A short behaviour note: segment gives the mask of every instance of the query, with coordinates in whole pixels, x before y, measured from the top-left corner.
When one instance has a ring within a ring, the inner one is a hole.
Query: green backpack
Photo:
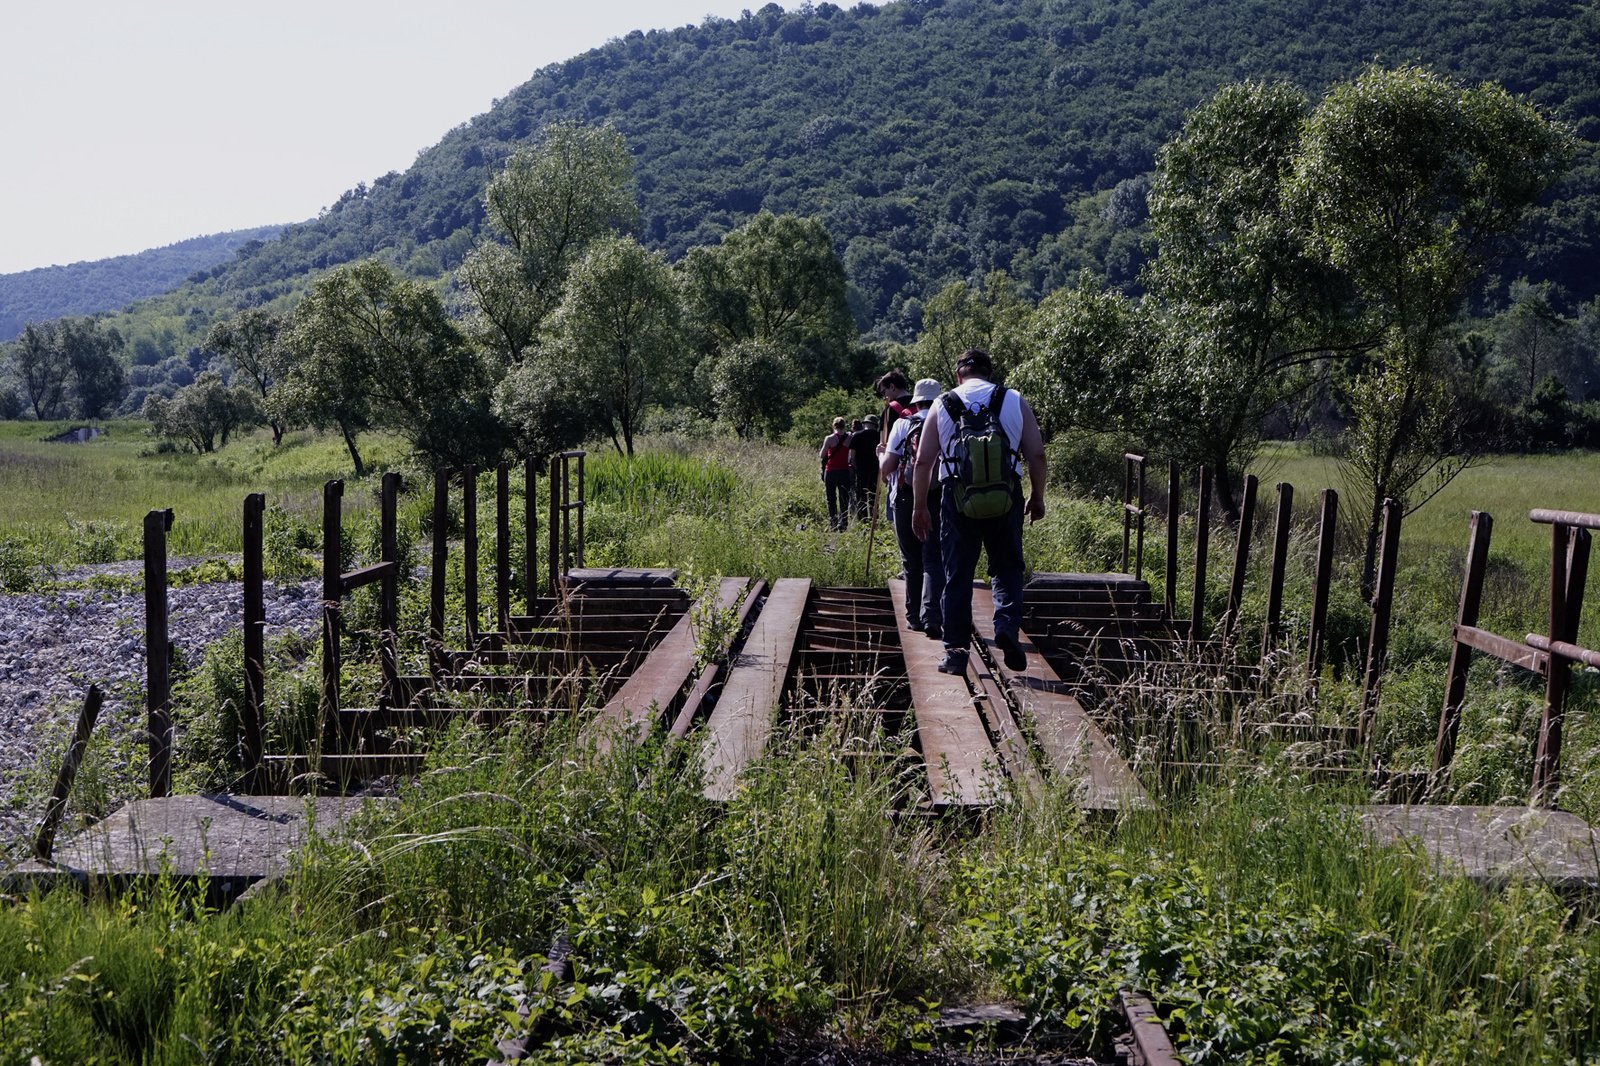
[[[1000,421],[1000,411],[1006,391],[1003,386],[995,385],[988,404],[970,411],[952,391],[940,397],[955,428],[951,454],[954,461],[955,475],[947,479],[948,492],[953,490],[955,507],[966,517],[974,519],[998,518],[1008,514],[1012,507],[1015,482],[1011,460],[1015,453],[1008,443]]]

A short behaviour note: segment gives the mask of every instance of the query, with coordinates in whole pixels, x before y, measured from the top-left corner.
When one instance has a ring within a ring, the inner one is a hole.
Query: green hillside
[[[134,254],[0,275],[0,340],[10,340],[19,334],[28,321],[47,321],[66,315],[90,314],[119,309],[130,302],[166,292],[199,271],[208,271],[252,243],[271,239],[283,229],[281,224],[202,236]]]
[[[803,5],[788,14],[772,3],[747,17],[625,37],[539,72],[484,114],[452,130],[410,168],[349,190],[317,220],[296,226],[144,309],[162,355],[197,344],[214,312],[234,306],[287,301],[320,269],[376,254],[419,277],[441,278],[464,258],[481,221],[483,185],[514,145],[560,117],[616,123],[634,150],[644,239],[672,256],[715,238],[762,208],[820,214],[846,262],[858,324],[887,337],[906,336],[920,324],[920,301],[947,280],[1005,266],[1038,296],[1088,270],[1129,288],[1143,259],[1142,183],[1159,145],[1180,128],[1184,113],[1222,84],[1244,78],[1288,78],[1314,94],[1372,61],[1424,63],[1468,79],[1495,79],[1564,117],[1586,143],[1578,164],[1534,226],[1528,254],[1502,273],[1558,282],[1557,300],[1573,307],[1600,292],[1600,167],[1595,144],[1600,138],[1600,15],[1594,5],[1565,0],[1341,0],[1264,3],[1259,0],[925,0],[882,6]]]

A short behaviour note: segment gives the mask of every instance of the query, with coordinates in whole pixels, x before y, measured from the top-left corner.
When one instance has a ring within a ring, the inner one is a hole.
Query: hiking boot
[[[938,671],[943,673],[960,676],[966,674],[968,661],[967,654],[964,650],[949,650],[942,661],[937,666]]]
[[[921,620],[919,619],[908,619],[908,628],[915,632],[924,632],[925,628]]]
[[[928,638],[935,641],[942,641],[942,629],[938,624],[925,626],[923,631]]]
[[[1026,656],[1014,633],[996,633],[995,644],[1004,652],[1003,659],[1005,666],[1012,671],[1022,671],[1026,669],[1027,663]]]

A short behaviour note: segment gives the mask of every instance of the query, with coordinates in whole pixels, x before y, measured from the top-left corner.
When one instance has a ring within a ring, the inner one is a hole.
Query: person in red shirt
[[[841,416],[833,419],[833,432],[824,439],[818,454],[828,504],[830,529],[840,531],[847,527],[851,481],[849,438],[846,419]]]

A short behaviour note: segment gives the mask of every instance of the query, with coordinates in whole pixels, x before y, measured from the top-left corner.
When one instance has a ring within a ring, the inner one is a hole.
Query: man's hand
[[[932,524],[931,515],[926,505],[913,507],[911,521],[912,530],[919,540],[927,541],[932,533]]]
[[[1027,513],[1031,522],[1036,522],[1043,519],[1046,509],[1043,494],[1038,492],[1030,493],[1026,506]]]

